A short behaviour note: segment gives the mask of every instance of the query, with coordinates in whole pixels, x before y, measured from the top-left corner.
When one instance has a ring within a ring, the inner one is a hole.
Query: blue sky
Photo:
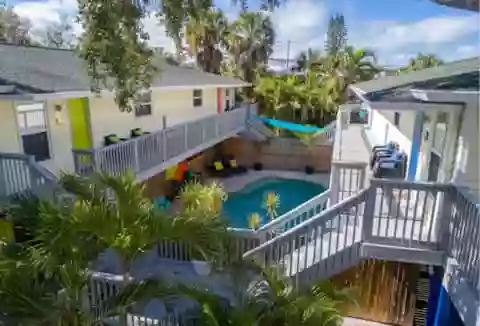
[[[349,41],[352,45],[371,48],[376,51],[381,64],[395,66],[403,64],[418,52],[434,53],[446,60],[452,60],[479,55],[480,51],[480,15],[476,13],[451,8],[439,5],[430,0],[289,0],[271,15],[277,35],[274,57],[286,58],[288,41],[291,41],[290,56],[293,57],[306,48],[323,48],[324,37],[329,16],[339,12],[344,14],[349,32]],[[30,18],[37,29],[42,29],[49,23],[57,19],[60,12],[74,14],[76,9],[76,0],[10,0],[10,4],[15,6],[17,13]],[[150,34],[154,45],[172,49],[171,41],[164,34],[164,30],[153,17],[145,22],[145,28]],[[239,9],[232,6],[230,0],[216,0],[215,3],[233,20],[237,14]],[[251,9],[258,9],[258,0],[250,0]],[[78,26],[77,33],[81,32]]]

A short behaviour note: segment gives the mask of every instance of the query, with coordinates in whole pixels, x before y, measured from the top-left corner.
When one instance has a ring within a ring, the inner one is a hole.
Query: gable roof
[[[77,91],[90,91],[90,79],[83,61],[73,51],[40,47],[34,47],[0,44],[0,85],[15,85],[15,94],[34,94],[61,93]],[[152,87],[156,88],[179,87],[187,88],[218,87],[236,87],[249,86],[244,81],[237,79],[204,72],[190,68],[171,65],[163,61],[159,68],[159,72],[152,82]]]

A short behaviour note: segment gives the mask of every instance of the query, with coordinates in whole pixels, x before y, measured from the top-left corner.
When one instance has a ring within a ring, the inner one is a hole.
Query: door
[[[72,149],[89,149],[93,147],[93,144],[91,135],[88,102],[88,98],[78,98],[76,99],[69,99],[67,103],[68,108],[68,112],[70,123],[71,134],[72,142]]]

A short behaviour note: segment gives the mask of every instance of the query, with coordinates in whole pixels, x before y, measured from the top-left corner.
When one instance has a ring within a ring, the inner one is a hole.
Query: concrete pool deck
[[[268,170],[255,171],[250,169],[247,173],[226,178],[210,178],[209,181],[215,181],[222,185],[226,192],[236,192],[243,189],[248,185],[259,180],[269,178],[278,178],[299,180],[306,181],[322,185],[327,190],[329,186],[330,173],[316,173],[309,175],[303,172],[297,171]]]

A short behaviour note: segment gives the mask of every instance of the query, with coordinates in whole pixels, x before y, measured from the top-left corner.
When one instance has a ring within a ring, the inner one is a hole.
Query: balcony
[[[177,125],[116,144],[104,147],[85,150],[73,150],[75,172],[81,175],[87,175],[93,172],[104,172],[118,176],[129,170],[134,172],[138,180],[145,180],[157,174],[165,169],[186,159],[218,143],[243,131],[247,128],[246,121],[250,112],[250,108],[242,107],[234,110]]]

